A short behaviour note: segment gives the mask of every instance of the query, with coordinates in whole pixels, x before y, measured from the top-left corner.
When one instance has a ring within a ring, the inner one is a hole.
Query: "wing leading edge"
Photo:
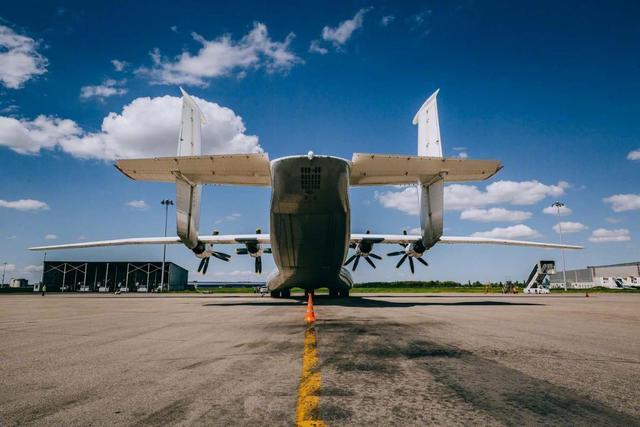
[[[458,236],[441,236],[438,242],[445,244],[488,244],[533,247],[552,249],[569,249],[576,250],[583,249],[583,246],[552,243],[537,242],[531,241],[523,241],[507,239]],[[412,243],[421,240],[421,235],[397,235],[375,234],[351,234],[351,243],[358,243],[363,240],[375,241],[377,243]]]

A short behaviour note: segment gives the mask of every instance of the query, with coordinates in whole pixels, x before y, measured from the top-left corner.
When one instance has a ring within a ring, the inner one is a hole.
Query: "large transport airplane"
[[[205,274],[211,257],[228,262],[230,255],[214,250],[220,244],[243,244],[236,254],[247,254],[255,258],[256,273],[262,270],[261,255],[272,252],[276,266],[266,281],[272,297],[288,297],[293,286],[309,291],[326,286],[332,296],[347,296],[354,282],[347,266],[355,270],[361,258],[375,268],[372,259],[382,259],[371,250],[375,244],[399,244],[402,248],[387,255],[399,257],[397,269],[407,260],[413,274],[415,261],[428,265],[422,257],[434,244],[493,244],[550,248],[581,249],[580,246],[489,238],[443,236],[443,191],[445,182],[465,182],[485,180],[497,173],[502,167],[499,161],[443,158],[437,107],[437,91],[426,100],[413,119],[413,124],[418,126],[418,156],[354,153],[351,161],[341,158],[313,154],[290,156],[270,161],[266,153],[241,154],[201,155],[201,126],[206,120],[194,99],[181,89],[183,98],[182,121],[176,157],[118,160],[115,166],[124,174],[133,180],[176,183],[177,237],[132,238],[37,247],[29,249],[43,251],[63,249],[142,244],[183,244],[202,260],[198,270]],[[270,233],[264,234],[222,235],[199,235],[201,188],[205,184],[268,186],[272,188],[270,212]],[[352,234],[348,186],[402,185],[417,185],[420,210],[421,235]],[[356,250],[347,260],[349,248]]]

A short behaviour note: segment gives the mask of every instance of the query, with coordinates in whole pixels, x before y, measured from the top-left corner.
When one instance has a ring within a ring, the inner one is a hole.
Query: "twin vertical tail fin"
[[[444,176],[439,175],[426,180],[418,180],[419,189],[418,196],[420,211],[420,219],[423,242],[427,249],[438,242],[443,233],[443,213],[444,203],[443,199],[444,183]],[[437,104],[437,97],[439,90],[436,90],[423,104],[414,117],[413,124],[418,126],[418,155],[429,157],[442,157],[442,151]]]
[[[190,249],[198,247],[198,235],[201,195],[201,186],[193,183],[181,174],[176,173],[176,215],[177,233],[182,242]],[[193,98],[180,87],[183,103],[181,125],[177,152],[177,156],[197,156],[202,153],[201,144],[201,126],[207,120]]]

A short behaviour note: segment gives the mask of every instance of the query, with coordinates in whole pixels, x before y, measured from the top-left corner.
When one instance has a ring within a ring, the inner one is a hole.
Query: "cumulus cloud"
[[[482,222],[496,222],[500,221],[511,222],[523,221],[529,219],[533,214],[525,211],[511,210],[500,208],[481,209],[473,208],[472,209],[468,209],[461,212],[460,219]]]
[[[55,240],[59,237],[55,234],[46,234],[44,237],[45,240]]]
[[[318,54],[324,55],[328,53],[328,49],[321,46],[319,40],[312,40],[309,47],[309,52],[314,53],[320,53]]]
[[[111,62],[116,72],[121,72],[129,65],[128,62],[115,59],[114,58]]]
[[[506,204],[517,205],[532,205],[547,197],[563,195],[569,184],[562,181],[555,185],[548,185],[535,181],[498,181],[488,185],[484,191],[473,185],[453,184],[445,187],[444,195],[445,209],[452,210],[464,210],[472,208],[478,208],[490,205]],[[409,214],[415,214],[419,212],[416,187],[409,187],[399,191],[375,192],[375,199],[385,207],[393,208]]]
[[[539,233],[535,230],[526,225],[521,224],[505,227],[496,227],[491,230],[482,232],[476,232],[471,235],[474,237],[499,238],[509,239],[522,238],[531,238],[538,237]]]
[[[136,210],[145,210],[149,209],[149,205],[143,200],[133,200],[126,203],[126,206]]]
[[[128,158],[162,156],[172,156],[176,154],[181,117],[182,98],[168,96],[152,98],[146,97],[137,98],[123,108],[120,113],[111,113],[104,118],[99,132],[92,133],[84,131],[74,121],[48,116],[39,116],[33,120],[20,120],[8,117],[0,117],[0,144],[22,154],[36,154],[43,150],[59,150],[78,158],[110,160],[121,158]],[[261,152],[257,137],[245,134],[246,129],[241,117],[236,115],[231,109],[194,97],[208,122],[202,129],[202,145],[204,154]]]
[[[81,88],[80,98],[84,99],[93,98],[103,99],[107,97],[118,95],[122,95],[127,93],[127,89],[123,87],[124,81],[117,81],[113,79],[106,79],[100,85],[90,86],[85,86]]]
[[[43,266],[41,265],[28,265],[23,268],[24,272],[33,274],[34,273],[38,273],[43,271]]]
[[[640,160],[640,149],[637,149],[632,151],[627,155],[627,159],[629,160],[633,160],[637,161]]]
[[[2,271],[7,273],[14,272],[16,269],[16,265],[7,263],[2,265]]]
[[[49,206],[44,202],[36,200],[30,199],[22,199],[13,201],[9,201],[0,199],[0,208],[4,208],[13,209],[21,211],[29,211],[48,210]]]
[[[322,36],[323,40],[333,43],[334,47],[339,47],[345,44],[356,30],[362,27],[365,13],[371,9],[367,8],[364,8],[357,11],[353,18],[341,22],[338,26],[334,28],[327,26],[324,27],[322,31]]]
[[[560,216],[566,216],[571,214],[572,210],[566,206],[561,206],[559,209],[553,206],[549,206],[544,208],[542,211],[545,214],[554,215],[558,215],[558,211]]]
[[[223,223],[225,222],[229,222],[237,220],[241,217],[241,214],[236,212],[217,219],[215,222],[217,224]]]
[[[38,43],[30,37],[18,34],[9,27],[0,24],[0,83],[6,87],[12,89],[18,89],[22,87],[26,81],[38,75],[44,74],[48,63],[46,58],[37,51]]]
[[[568,221],[566,222],[561,222],[557,224],[552,227],[555,232],[559,234],[561,233],[566,234],[576,233],[584,230],[588,228],[588,227],[581,223]]]
[[[618,242],[622,242],[631,240],[630,234],[628,229],[616,229],[610,230],[602,228],[594,230],[588,240],[595,243]]]
[[[395,20],[395,16],[393,15],[387,15],[381,18],[381,25],[385,26],[385,27],[389,25]]]
[[[237,72],[241,77],[247,70],[263,68],[269,73],[287,72],[295,65],[303,62],[289,47],[295,35],[291,33],[281,42],[273,41],[269,36],[266,25],[256,22],[252,30],[238,41],[233,40],[230,35],[226,34],[214,40],[208,40],[196,33],[192,33],[192,37],[203,46],[195,55],[186,51],[172,59],[163,57],[157,48],[150,54],[154,65],[150,68],[144,67],[135,70],[137,74],[149,77],[152,83],[161,84],[184,84],[198,86],[207,86],[210,79],[227,76]]]
[[[613,212],[620,212],[632,210],[640,210],[640,195],[632,194],[618,194],[603,199],[604,202],[612,205]]]

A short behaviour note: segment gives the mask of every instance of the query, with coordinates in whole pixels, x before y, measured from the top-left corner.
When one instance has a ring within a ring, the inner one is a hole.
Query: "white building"
[[[596,266],[589,266],[585,269],[571,270],[566,271],[567,288],[587,288],[598,287],[617,288],[640,287],[640,262],[636,262]],[[549,276],[551,288],[563,288],[563,275],[562,271],[557,271],[556,273]]]

